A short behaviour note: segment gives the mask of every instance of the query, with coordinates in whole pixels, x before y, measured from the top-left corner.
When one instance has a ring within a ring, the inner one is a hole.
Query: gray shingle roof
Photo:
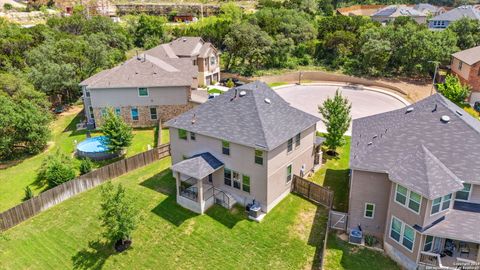
[[[480,46],[475,47],[471,48],[452,54],[453,58],[454,57],[469,65],[473,65],[478,62],[480,62]]]
[[[181,37],[169,43],[168,43],[174,52],[177,56],[194,56],[199,54],[204,42],[200,37]]]
[[[468,17],[468,18],[480,20],[480,11],[476,9],[474,8],[476,7],[469,5],[465,5],[467,6],[461,6],[436,16],[429,20],[436,21],[454,21],[462,19],[464,17]]]
[[[290,105],[264,83],[258,81],[231,89],[225,93],[196,107],[189,111],[167,122],[167,126],[186,130],[243,145],[270,150],[275,148],[297,134],[315,125],[320,119],[290,106]],[[245,95],[241,96],[242,91]]]
[[[480,244],[480,234],[478,228],[480,221],[480,216],[478,213],[456,210],[449,210],[445,217],[445,219],[428,229],[424,231],[424,234],[440,237],[454,239],[462,241],[472,242]]]
[[[426,14],[411,7],[406,6],[402,5],[391,5],[381,9],[374,13],[371,17],[375,17],[379,16],[384,17],[396,17],[401,16],[420,17],[424,17],[427,15]]]
[[[91,77],[81,82],[80,85],[85,85],[90,89],[113,88],[146,87],[179,86],[192,86],[193,78],[197,77],[198,72],[197,67],[193,65],[190,59],[162,59],[149,55],[142,55],[138,58],[134,57],[118,66],[111,69],[102,71]]]
[[[462,181],[443,164],[422,144],[417,149],[415,152],[407,155],[388,170],[389,178],[393,181],[399,183],[416,192],[422,194],[429,199],[434,199],[451,193],[452,190],[459,190],[463,188]]]
[[[428,197],[434,194],[455,192],[455,184],[447,177],[438,175],[451,171],[459,180],[480,185],[480,160],[477,155],[480,151],[480,122],[439,94],[435,94],[406,108],[353,120],[350,164],[352,169],[389,173],[393,171],[397,177],[396,181],[401,184],[410,185],[412,180],[422,177],[428,177],[424,182],[413,183],[418,185],[421,194]],[[416,165],[404,158],[412,155],[418,160],[424,159],[424,165]],[[451,120],[447,123],[441,121],[441,116],[448,116]],[[421,150],[425,153],[417,153],[423,147],[428,150]],[[430,187],[431,183],[439,187]],[[406,170],[405,166],[413,166]],[[402,161],[406,165],[399,165]]]
[[[211,154],[208,152],[195,155],[188,159],[179,162],[175,164],[171,167],[172,170],[197,179],[202,179],[206,177],[217,170],[224,165],[222,162],[217,159]]]
[[[424,13],[427,12],[433,14],[434,14],[439,11],[440,8],[431,4],[425,3],[419,3],[414,6],[414,9]]]

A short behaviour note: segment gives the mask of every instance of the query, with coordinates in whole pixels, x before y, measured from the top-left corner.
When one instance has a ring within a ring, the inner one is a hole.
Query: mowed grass
[[[169,169],[171,158],[166,158],[134,171],[112,181],[124,185],[129,196],[133,197],[135,207],[141,211],[141,219],[138,227],[132,236],[133,244],[130,250],[120,254],[115,254],[102,236],[99,218],[100,191],[99,187],[76,196],[5,232],[5,239],[0,239],[0,261],[3,269],[178,269],[310,269],[313,264],[318,264],[317,256],[321,249],[327,215],[325,209],[294,195],[289,195],[259,223],[248,220],[242,208],[235,208],[230,211],[215,205],[204,215],[197,215],[177,205],[175,197],[175,182]]]
[[[330,156],[326,154],[326,148],[323,148],[323,158],[325,161],[320,170],[315,173],[310,179],[312,181],[329,188],[334,191],[334,198],[333,209],[343,212],[347,212],[348,208],[349,178],[349,167],[350,145],[350,137],[345,136],[345,144],[336,151],[340,154],[335,157]]]
[[[399,270],[402,268],[381,252],[350,244],[340,239],[336,234],[332,232],[329,235],[327,243],[327,251],[325,259],[325,269],[332,270],[362,270],[366,269],[373,270]]]
[[[76,144],[86,139],[86,130],[76,131],[76,124],[81,120],[82,114],[80,106],[74,106],[68,111],[58,116],[52,123],[51,128],[52,137],[47,149],[41,153],[25,159],[14,162],[5,169],[0,169],[0,212],[8,209],[22,202],[25,194],[24,190],[26,186],[30,186],[36,195],[45,189],[47,186],[35,184],[35,178],[43,160],[50,154],[58,150],[73,156],[74,149]],[[147,150],[148,145],[154,147],[154,128],[147,128],[143,129],[135,129],[132,144],[127,150],[127,156],[131,156]],[[115,160],[100,162],[95,164],[96,167],[104,165]],[[90,134],[93,136],[100,136],[101,132],[95,131]],[[80,163],[79,159],[73,159],[77,167]]]

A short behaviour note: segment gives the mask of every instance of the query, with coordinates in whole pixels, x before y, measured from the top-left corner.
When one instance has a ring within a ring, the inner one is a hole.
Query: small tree
[[[84,158],[83,160],[82,158],[79,168],[81,176],[82,175],[87,173],[91,171],[93,166],[92,161],[88,158]]]
[[[465,102],[465,99],[469,96],[470,92],[470,90],[468,86],[464,85],[461,84],[457,76],[451,75],[447,75],[444,83],[440,84],[437,85],[438,91],[444,96],[453,102],[459,104]]]
[[[57,150],[56,153],[49,155],[42,163],[37,176],[37,181],[42,183],[46,182],[50,188],[54,187],[75,178],[76,174],[71,158],[65,154]]]
[[[120,252],[128,248],[131,244],[131,233],[136,229],[138,211],[133,206],[132,200],[126,195],[125,189],[120,183],[116,188],[111,182],[109,182],[101,187],[102,199],[101,206],[102,212],[100,218],[102,222],[102,226],[105,229],[104,236],[113,242],[116,250]]]
[[[325,144],[328,148],[329,154],[336,155],[336,148],[344,144],[343,135],[347,130],[351,122],[350,109],[351,111],[351,105],[347,99],[343,97],[338,89],[337,89],[334,97],[326,99],[321,107],[319,105],[319,111],[322,115],[324,124],[326,125],[327,133],[325,137],[326,139]]]
[[[231,88],[233,88],[235,86],[233,81],[231,80],[233,79],[229,79],[226,83],[226,87]]]
[[[25,201],[30,199],[34,197],[34,194],[30,186],[26,186],[24,190],[25,194],[24,201],[25,199]]]
[[[106,135],[107,139],[107,145],[111,152],[116,152],[121,151],[127,147],[131,145],[132,137],[133,139],[132,129],[129,125],[125,123],[123,119],[118,116],[110,107],[105,114],[104,118],[104,122],[102,128],[102,132]]]

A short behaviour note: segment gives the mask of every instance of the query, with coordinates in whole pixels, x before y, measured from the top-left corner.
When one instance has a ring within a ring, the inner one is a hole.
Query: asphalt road
[[[390,95],[374,91],[354,89],[346,87],[340,87],[343,96],[347,97],[352,104],[352,108],[351,111],[353,119],[359,118],[389,111],[405,107],[405,104]],[[328,97],[333,97],[338,86],[294,86],[282,88],[275,91],[294,107],[321,118],[321,116],[318,112],[318,105],[322,104]],[[319,121],[317,125],[317,130],[324,132],[326,131],[325,126],[322,121]],[[351,135],[351,126],[346,134],[347,135]]]

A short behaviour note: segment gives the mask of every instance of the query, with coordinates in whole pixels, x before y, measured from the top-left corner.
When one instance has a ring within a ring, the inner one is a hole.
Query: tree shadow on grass
[[[325,175],[323,186],[328,188],[334,191],[334,196],[333,209],[344,212],[347,212],[348,208],[349,180],[350,169],[342,169],[338,170],[332,169],[327,169]]]
[[[215,204],[207,210],[205,214],[224,225],[225,226],[231,229],[239,222],[246,219],[247,217],[245,211],[244,213],[244,208],[238,205],[235,206],[231,209],[230,210],[223,207]]]
[[[327,226],[328,218],[328,210],[326,207],[319,205],[316,209],[315,215],[309,236],[308,245],[315,247],[315,253],[311,268],[312,270],[317,269],[321,269],[321,260],[325,253],[324,246],[325,235]]]
[[[83,249],[76,254],[71,258],[73,266],[73,269],[102,269],[105,263],[108,258],[116,253],[111,242],[99,240],[89,242],[88,247]]]

